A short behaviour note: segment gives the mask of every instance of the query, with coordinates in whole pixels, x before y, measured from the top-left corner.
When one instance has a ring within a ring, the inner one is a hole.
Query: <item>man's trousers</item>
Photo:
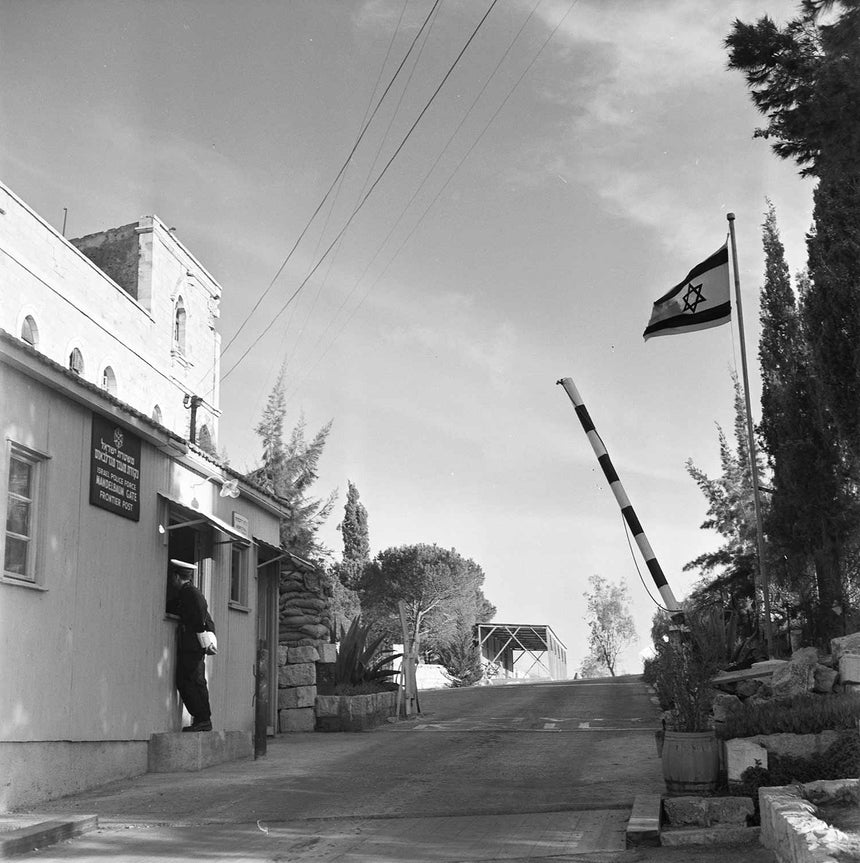
[[[206,654],[201,651],[180,651],[178,655],[177,672],[177,689],[186,708],[196,723],[207,721],[211,719],[211,712],[208,688],[205,676],[205,658]]]

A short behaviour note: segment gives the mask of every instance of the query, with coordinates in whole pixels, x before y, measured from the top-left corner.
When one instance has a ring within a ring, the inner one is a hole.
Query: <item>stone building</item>
[[[172,231],[154,216],[70,242],[0,183],[0,414],[4,451],[0,465],[0,491],[5,529],[0,538],[0,763],[0,812],[147,771],[158,736],[178,732],[187,721],[173,685],[177,620],[166,611],[167,561],[175,557],[198,564],[198,584],[206,595],[218,632],[219,654],[206,660],[216,736],[229,740],[237,754],[249,754],[254,727],[254,667],[258,646],[277,656],[281,502],[212,457],[219,443],[219,336],[216,329],[221,288]],[[266,722],[272,732],[277,724],[277,702],[273,699]],[[272,667],[268,683],[276,692],[278,668]]]

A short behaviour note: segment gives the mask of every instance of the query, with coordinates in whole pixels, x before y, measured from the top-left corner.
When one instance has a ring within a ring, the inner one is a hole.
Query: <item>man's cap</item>
[[[196,564],[190,563],[177,559],[170,559],[169,562],[175,568],[189,572],[196,572],[198,568]]]

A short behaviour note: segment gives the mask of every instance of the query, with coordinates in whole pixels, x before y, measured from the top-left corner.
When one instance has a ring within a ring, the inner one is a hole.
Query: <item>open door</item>
[[[258,543],[257,584],[258,599],[257,613],[257,659],[256,672],[258,676],[256,689],[257,697],[256,724],[259,731],[254,737],[262,737],[262,728],[266,736],[274,736],[277,729],[277,670],[279,562],[284,554],[276,549]],[[260,740],[262,750],[265,751],[264,740]],[[255,753],[260,747],[255,743]]]

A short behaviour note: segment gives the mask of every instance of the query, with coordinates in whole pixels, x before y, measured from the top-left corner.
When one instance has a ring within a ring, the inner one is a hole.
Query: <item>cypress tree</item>
[[[763,243],[765,254],[765,277],[761,292],[761,336],[759,354],[762,379],[762,418],[759,430],[772,474],[772,496],[765,527],[775,555],[783,558],[785,566],[774,568],[775,577],[802,596],[811,596],[803,579],[811,579],[810,562],[814,568],[817,601],[803,609],[810,627],[807,635],[824,641],[840,632],[841,618],[835,611],[843,602],[841,550],[850,535],[852,504],[848,494],[832,418],[822,402],[812,369],[809,347],[791,283],[774,211],[770,204],[763,227]]]
[[[814,197],[813,230],[808,237],[808,287],[803,291],[799,311],[801,331],[809,351],[803,356],[807,367],[794,384],[798,425],[806,423],[806,436],[797,431],[791,442],[770,443],[785,450],[781,458],[803,473],[792,474],[787,467],[782,473],[781,520],[797,525],[800,540],[814,557],[820,609],[818,637],[823,640],[844,631],[842,568],[851,521],[855,518],[860,441],[860,243],[857,239],[860,223],[860,123],[860,0],[803,0],[799,16],[779,28],[767,15],[751,25],[736,21],[727,41],[731,67],[744,72],[755,106],[768,118],[767,126],[754,134],[772,141],[772,148],[782,158],[795,160],[804,175],[819,178]],[[833,24],[822,24],[821,12],[839,9]]]
[[[367,510],[361,502],[357,487],[349,480],[343,520],[338,527],[343,537],[343,562],[340,572],[340,577],[344,586],[354,590],[358,586],[363,569],[370,560],[370,548]]]

